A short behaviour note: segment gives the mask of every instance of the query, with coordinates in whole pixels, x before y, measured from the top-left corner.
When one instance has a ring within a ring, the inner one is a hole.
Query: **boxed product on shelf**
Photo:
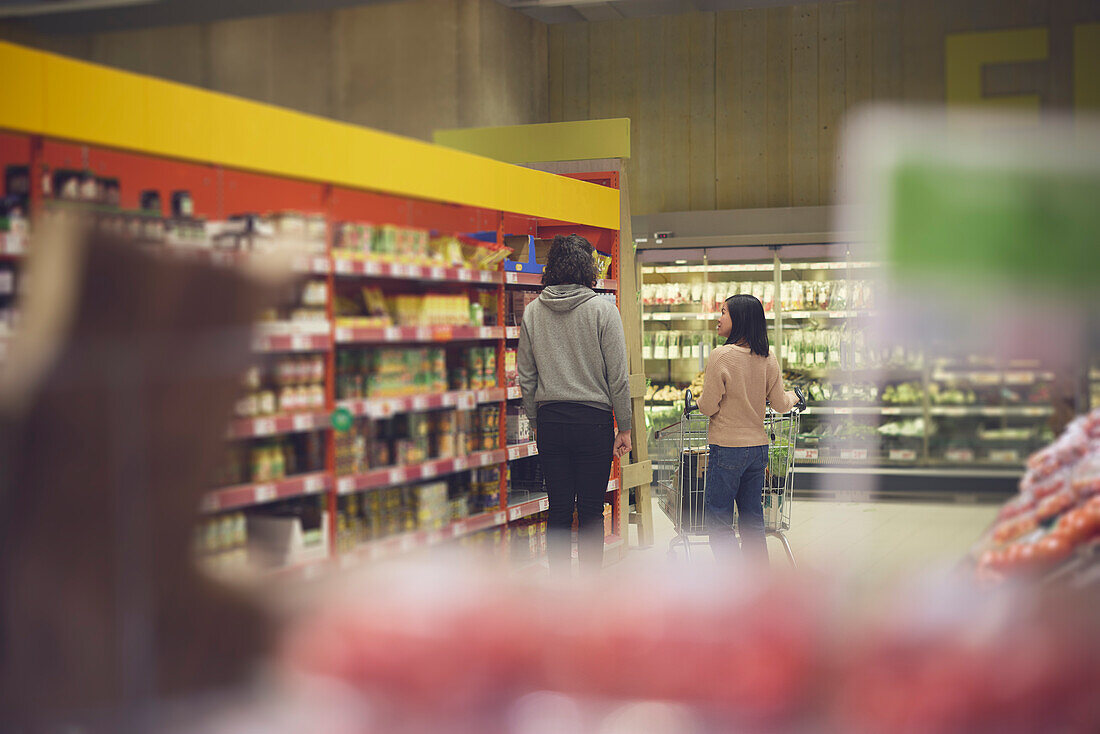
[[[255,508],[247,514],[247,522],[250,560],[260,566],[282,567],[322,560],[329,556],[329,518],[319,499],[309,498],[275,506]]]
[[[245,571],[249,565],[248,546],[249,537],[245,512],[232,512],[201,518],[194,530],[194,550],[196,558],[202,567],[216,574],[232,574]]]
[[[540,291],[519,289],[511,289],[506,291],[505,300],[505,311],[507,319],[507,324],[511,326],[517,326],[521,325],[526,307],[538,299]]]
[[[414,490],[417,512],[417,523],[418,529],[429,530],[438,530],[451,521],[451,507],[448,497],[448,486],[446,482],[435,482],[430,484],[417,485]]]
[[[514,563],[528,563],[544,557],[546,551],[547,513],[543,512],[520,519],[516,524],[510,526],[509,551]]]
[[[336,396],[337,400],[389,397],[402,397],[412,395],[444,392],[448,389],[446,352],[441,348],[397,348],[365,349],[339,349],[336,358]]]
[[[521,443],[525,443],[533,440],[532,432],[530,422],[522,406],[516,405],[509,405],[507,411],[507,443],[511,445]]]
[[[518,385],[518,352],[516,348],[510,347],[505,349],[504,354],[504,367],[505,387],[514,387]]]

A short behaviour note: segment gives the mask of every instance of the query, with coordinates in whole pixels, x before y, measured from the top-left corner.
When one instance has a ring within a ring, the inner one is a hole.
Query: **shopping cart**
[[[709,536],[705,521],[705,499],[709,450],[708,438],[709,418],[698,412],[690,390],[685,392],[685,408],[683,417],[679,422],[656,432],[657,451],[654,472],[659,504],[674,525],[676,536],[670,543],[669,553],[682,544],[686,557],[690,560],[692,542],[701,543],[704,536]],[[805,407],[805,398],[797,387],[798,404],[790,413],[778,414],[766,408],[765,428],[769,437],[768,460],[762,498],[766,534],[779,538],[792,566],[797,564],[785,533],[790,529],[791,508],[793,493],[793,463],[800,413]]]

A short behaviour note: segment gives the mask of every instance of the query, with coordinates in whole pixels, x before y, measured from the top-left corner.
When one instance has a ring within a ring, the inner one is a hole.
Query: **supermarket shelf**
[[[548,496],[544,495],[509,506],[507,512],[508,521],[511,522],[548,510],[549,503]]]
[[[0,256],[13,257],[23,257],[26,253],[26,249],[27,239],[26,235],[7,232],[0,236]]]
[[[934,369],[931,375],[931,381],[951,381],[966,382],[981,385],[1029,385],[1038,382],[1053,381],[1055,377],[1054,373],[1031,370],[992,370],[984,369],[975,371],[951,369]]]
[[[810,406],[804,411],[804,415],[883,415],[906,416],[916,416],[923,415],[923,409],[918,406],[855,406],[849,407],[839,406],[835,407],[829,406]]]
[[[478,404],[501,402],[505,399],[506,391],[501,387],[476,391],[457,391],[392,398],[357,399],[338,401],[337,407],[343,408],[355,415],[364,416],[374,419],[385,419],[397,414],[448,408],[456,408],[460,410],[471,410]]]
[[[314,333],[296,334],[260,334],[253,336],[253,351],[267,353],[296,352],[317,352],[331,350],[333,342],[329,334]]]
[[[712,265],[650,266],[642,268],[642,274],[674,274],[707,272],[711,273],[772,272],[775,264],[769,263],[723,264]],[[781,263],[780,267],[782,271],[801,270],[799,271],[862,269],[879,267],[878,263],[866,261],[852,262]]]
[[[345,256],[333,256],[333,270],[336,275],[399,279],[433,282],[450,282],[500,285],[501,275],[499,271],[489,271],[464,268],[433,266],[405,265],[394,263],[387,263]]]
[[[498,327],[452,326],[418,327],[361,327],[336,325],[335,340],[338,344],[425,343],[459,341],[493,340],[503,338],[503,329]]]
[[[453,522],[437,530],[420,530],[397,535],[364,544],[349,553],[340,556],[340,564],[343,569],[351,568],[366,562],[371,562],[393,557],[419,549],[435,546],[451,540],[506,524],[507,512],[502,510],[495,510]]]
[[[508,460],[510,461],[538,455],[537,443],[532,441],[520,444],[512,445],[507,448]]]
[[[944,417],[966,417],[975,416],[998,417],[1040,417],[1052,415],[1054,409],[1050,406],[932,406],[929,410],[930,415]]]
[[[284,414],[252,418],[237,419],[232,422],[229,429],[229,438],[245,438],[260,437],[322,429],[328,426],[330,414],[326,411],[309,411],[290,414]]]
[[[1023,476],[1023,469],[999,468],[971,468],[952,466],[895,467],[837,466],[811,466],[799,465],[796,459],[794,471],[798,474],[840,474],[883,475],[929,477],[984,478],[993,477],[1011,479],[1018,479]]]
[[[383,468],[356,475],[338,477],[336,481],[337,492],[341,494],[426,480],[467,470],[502,463],[506,460],[506,451],[501,449],[479,452],[462,457],[438,459],[414,465]]]
[[[534,273],[505,272],[504,277],[504,281],[506,285],[512,285],[536,287],[542,287],[542,275]],[[618,289],[618,281],[609,279],[598,279],[594,290],[603,291],[614,291]]]
[[[187,244],[173,244],[167,241],[163,249],[170,255],[182,258],[203,260],[219,266],[238,267],[255,260],[269,256],[264,253],[217,249],[210,243],[205,245]],[[329,258],[325,255],[301,255],[291,258],[290,267],[294,273],[324,275],[330,272]],[[276,257],[277,253],[272,253],[270,257]]]
[[[331,477],[326,471],[299,475],[275,481],[234,486],[211,491],[203,496],[199,509],[206,514],[267,503],[279,500],[323,492],[331,487]]]
[[[800,319],[819,318],[840,319],[867,316],[873,313],[868,311],[840,310],[836,311],[792,311],[783,313],[783,319]],[[695,320],[704,321],[718,318],[719,313],[682,312],[684,313],[658,311],[643,313],[642,317],[643,321],[672,321]],[[765,318],[773,321],[776,317],[776,312],[765,312]]]

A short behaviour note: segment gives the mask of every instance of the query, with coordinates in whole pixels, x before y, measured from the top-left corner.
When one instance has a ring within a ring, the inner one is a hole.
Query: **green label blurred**
[[[889,221],[887,256],[898,280],[963,280],[976,285],[985,284],[1075,296],[1096,294],[1100,263],[1100,172],[986,167],[923,160],[902,162],[892,172],[893,214]]]

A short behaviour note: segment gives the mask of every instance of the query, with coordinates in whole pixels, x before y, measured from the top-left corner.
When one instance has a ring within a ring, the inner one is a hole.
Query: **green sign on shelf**
[[[346,408],[341,407],[334,410],[331,415],[331,423],[334,429],[338,432],[347,432],[352,426],[354,418],[351,412]]]

